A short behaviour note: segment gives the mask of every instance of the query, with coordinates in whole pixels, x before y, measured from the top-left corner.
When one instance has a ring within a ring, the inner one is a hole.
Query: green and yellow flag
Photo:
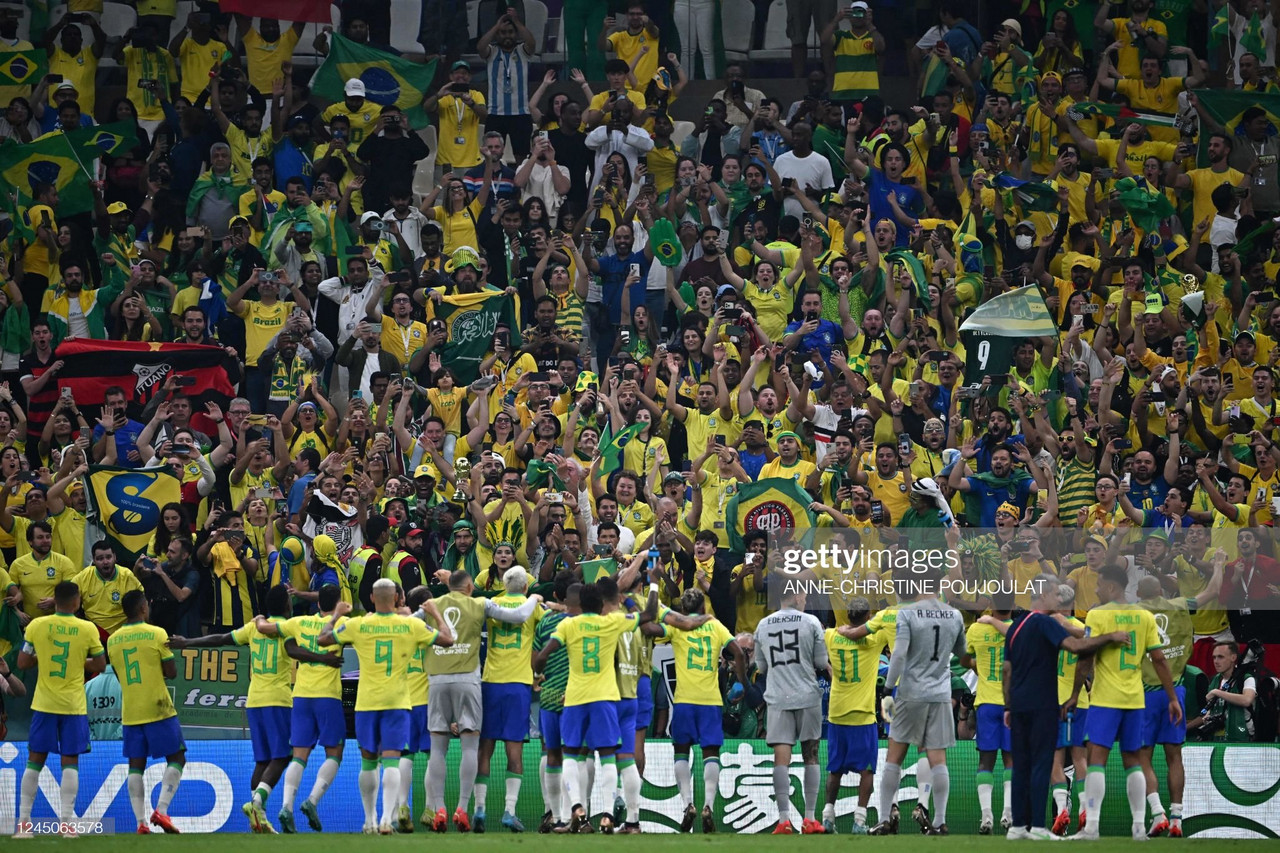
[[[131,121],[122,121],[104,125],[82,128],[66,134],[84,161],[106,155],[114,155],[133,149],[138,143],[136,132],[136,124]]]
[[[1239,128],[1241,116],[1249,108],[1258,107],[1264,110],[1269,124],[1267,131],[1269,136],[1280,132],[1280,93],[1211,89],[1199,89],[1194,91],[1206,113],[1234,139],[1237,146],[1244,145],[1243,130]],[[1207,148],[1209,133],[1201,133],[1201,143],[1199,158],[1201,164],[1207,163]]]
[[[1266,54],[1266,46],[1261,22],[1258,14],[1255,10],[1241,35],[1239,44],[1246,52],[1251,53],[1260,60],[1265,60]]]
[[[10,86],[35,85],[47,71],[47,56],[45,51],[40,49],[0,53],[0,85]]]
[[[1005,337],[1027,338],[1058,335],[1057,327],[1038,287],[1031,285],[1007,291],[992,298],[970,313],[960,327],[962,331],[979,332]]]
[[[606,477],[614,471],[621,467],[622,451],[625,444],[646,427],[644,423],[638,422],[628,426],[616,435],[612,434],[612,426],[606,423],[604,435],[600,438],[599,451],[601,462],[598,474]]]
[[[795,480],[788,478],[767,478],[749,483],[737,483],[726,507],[726,524],[730,537],[730,549],[741,553],[745,551],[743,537],[746,533],[755,531],[776,532],[787,530],[804,531],[816,526],[815,514],[808,508],[813,499]]]
[[[128,469],[106,466],[91,467],[88,475],[91,506],[108,540],[112,542],[120,565],[132,565],[145,550],[160,521],[160,512],[164,505],[181,500],[181,482],[167,467],[148,469]]]
[[[440,318],[446,325],[447,340],[440,359],[453,370],[460,384],[469,384],[478,378],[478,367],[490,351],[497,326],[502,322],[509,330],[510,347],[513,351],[521,346],[519,324],[515,309],[515,298],[502,291],[486,290],[481,292],[446,296],[439,304],[431,300],[427,301],[426,311],[427,321]]]
[[[582,562],[577,565],[582,571],[583,582],[588,583],[595,583],[601,576],[618,576],[618,567],[616,561],[612,559],[597,559]]]
[[[357,78],[364,83],[368,100],[381,106],[396,105],[406,116],[411,127],[417,129],[430,125],[430,117],[422,110],[422,102],[429,91],[434,76],[436,62],[416,63],[352,41],[335,33],[330,36],[330,53],[312,81],[312,87],[317,96],[331,102],[340,103],[344,100],[344,87],[348,79]]]
[[[1219,8],[1214,18],[1209,34],[1209,40],[1210,46],[1215,48],[1227,40],[1230,34],[1230,8],[1228,3],[1223,3]]]
[[[67,134],[51,134],[26,144],[0,146],[0,189],[9,197],[16,191],[19,196],[32,197],[35,184],[46,183],[54,185],[59,193],[58,215],[70,215],[91,211],[95,205],[84,156],[78,153]]]
[[[945,88],[951,70],[949,64],[932,51],[927,54],[920,76],[920,96],[925,97],[932,97]]]

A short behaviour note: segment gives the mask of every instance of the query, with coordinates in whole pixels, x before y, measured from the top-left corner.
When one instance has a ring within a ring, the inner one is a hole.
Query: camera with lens
[[[1010,553],[1021,554],[1028,552],[1030,549],[1030,542],[1023,540],[1018,540],[1016,539],[1009,542],[1007,547],[1008,547]]]
[[[1198,739],[1204,741],[1210,741],[1215,739],[1216,734],[1223,730],[1226,724],[1226,712],[1222,700],[1217,700],[1201,711],[1201,724],[1195,731]]]

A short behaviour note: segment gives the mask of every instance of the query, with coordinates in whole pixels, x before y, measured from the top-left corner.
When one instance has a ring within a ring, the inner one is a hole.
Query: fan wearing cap
[[[789,430],[778,433],[775,438],[778,451],[778,455],[763,466],[757,479],[781,478],[790,479],[802,486],[807,484],[811,476],[817,469],[813,462],[800,458],[802,443],[800,436],[794,432]]]
[[[52,339],[51,346],[55,347],[63,340],[70,336],[102,340],[107,337],[107,311],[113,300],[122,292],[119,283],[95,289],[85,289],[85,264],[74,257],[67,257],[60,260],[62,288],[49,288],[44,291],[42,309],[46,314]]]
[[[444,171],[469,169],[481,163],[480,142],[480,124],[486,120],[488,112],[484,94],[471,85],[471,68],[467,62],[459,60],[450,65],[448,81],[437,91],[427,96],[422,104],[425,112],[438,115],[439,125],[437,159],[437,182]]]
[[[1057,72],[1048,71],[1040,76],[1037,88],[1037,100],[1026,110],[1023,133],[1032,172],[1035,177],[1046,178],[1054,171],[1058,155],[1057,146],[1059,135],[1057,122],[1062,91],[1062,78]]]
[[[77,129],[94,125],[92,116],[82,111],[76,85],[70,81],[59,82],[49,90],[54,75],[47,75],[40,80],[32,95],[32,114],[38,120],[45,135],[56,130],[71,132]],[[46,105],[46,100],[52,101],[52,106]],[[64,110],[68,113],[64,122]]]
[[[983,44],[982,53],[990,59],[989,79],[984,80],[989,90],[1014,97],[1017,93],[1016,79],[1018,70],[1032,62],[1031,57],[1020,44],[1022,37],[1022,25],[1017,19],[1009,18],[1002,22],[991,40]]]
[[[371,133],[381,113],[381,106],[366,99],[366,86],[360,78],[349,78],[344,85],[344,100],[340,103],[334,103],[321,112],[321,120],[328,125],[335,116],[346,116],[349,122],[349,126],[347,142],[350,147],[357,147]]]
[[[98,209],[97,218],[97,229],[94,242],[95,250],[100,256],[107,253],[112,254],[116,268],[122,272],[137,261],[139,252],[135,244],[136,234],[133,224],[133,213],[124,202],[117,201]]]
[[[820,38],[825,49],[833,52],[836,58],[836,71],[832,86],[832,98],[841,101],[852,101],[880,94],[878,63],[887,46],[884,37],[874,26],[872,10],[864,0],[856,0],[850,6],[841,8],[823,30]],[[789,16],[788,31],[794,42],[796,37],[809,31],[808,21],[793,23]],[[838,26],[845,20],[849,20],[850,30],[844,30]]]

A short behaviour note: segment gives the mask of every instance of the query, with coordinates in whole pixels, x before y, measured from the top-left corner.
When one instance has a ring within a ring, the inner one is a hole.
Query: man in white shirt
[[[570,169],[556,162],[554,149],[544,131],[539,133],[534,141],[532,154],[517,169],[514,182],[521,191],[521,202],[533,197],[539,198],[544,202],[548,219],[554,221],[563,202],[571,187]]]
[[[773,165],[778,176],[785,182],[790,178],[793,185],[801,192],[807,189],[814,189],[824,192],[835,184],[828,159],[812,150],[812,128],[808,123],[799,122],[792,129],[792,149],[778,156]],[[788,193],[784,195],[784,214],[801,218],[804,214],[804,209],[797,198]]]
[[[630,100],[619,99],[612,107],[609,121],[593,129],[584,140],[587,148],[596,152],[594,172],[597,176],[603,174],[603,167],[609,155],[615,152],[622,154],[627,161],[629,169],[633,171],[641,154],[645,154],[654,148],[654,142],[647,132],[631,124],[634,108]]]

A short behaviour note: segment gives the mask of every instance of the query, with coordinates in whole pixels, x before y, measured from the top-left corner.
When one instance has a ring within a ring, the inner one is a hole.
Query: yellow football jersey
[[[1129,609],[1127,604],[1114,602],[1090,610],[1085,622],[1088,633],[1094,636],[1120,631],[1128,633],[1130,641],[1124,645],[1108,645],[1096,653],[1091,701],[1093,706],[1121,709],[1137,709],[1146,706],[1141,671],[1141,660],[1146,653],[1162,646],[1154,616],[1149,610]]]
[[[564,705],[571,706],[603,701],[620,701],[616,672],[616,653],[619,636],[635,627],[635,618],[620,611],[616,611],[606,616],[585,613],[561,621],[551,636],[568,652],[570,670]]]
[[[833,675],[828,707],[828,721],[841,725],[863,725],[876,723],[876,690],[881,653],[889,645],[890,631],[881,628],[858,640],[850,640],[834,629],[826,629],[824,636]]]
[[[313,662],[298,662],[292,696],[306,698],[341,698],[341,668]],[[331,654],[341,659],[341,649],[337,647],[321,647],[318,642],[319,634],[331,617],[325,615],[305,615],[291,618],[279,624],[280,635],[287,640],[292,640],[301,648],[316,654]],[[342,625],[343,619],[337,624]]]
[[[966,631],[967,651],[974,659],[974,666],[978,681],[975,696],[975,705],[991,704],[1004,705],[1002,687],[1002,668],[1004,660],[1004,635],[993,627],[975,622]]]
[[[349,619],[335,628],[334,635],[339,642],[354,647],[360,660],[360,679],[356,705],[356,711],[411,709],[411,698],[406,686],[409,667],[421,645],[433,645],[439,633],[419,619],[391,613],[374,613]]]
[[[684,631],[663,624],[664,636],[671,643],[676,667],[677,683],[674,702],[684,704],[720,706],[722,702],[719,686],[718,667],[721,652],[735,638],[717,619],[713,619],[690,631]]]
[[[1078,656],[1064,649],[1060,649],[1058,655],[1057,673],[1058,677],[1058,700],[1061,705],[1068,701],[1072,693],[1078,660]],[[1077,709],[1088,709],[1090,701],[1088,686],[1082,688],[1077,701]],[[1084,623],[1073,617],[1068,620],[1077,628],[1084,628]]]
[[[267,637],[258,631],[255,623],[251,621],[234,630],[231,634],[232,639],[237,645],[248,646],[250,653],[250,683],[245,707],[288,707],[292,706],[291,677],[292,673],[284,646],[286,639],[282,636]],[[287,621],[274,616],[270,621],[279,624]]]
[[[113,632],[123,625],[125,620],[121,604],[124,595],[129,591],[142,589],[142,585],[129,569],[117,565],[113,578],[109,580],[103,579],[94,566],[89,566],[70,579],[80,587],[82,606],[85,617],[108,633]]]
[[[86,715],[87,709],[84,687],[84,661],[102,655],[104,651],[96,626],[71,614],[56,613],[34,619],[27,625],[24,640],[24,650],[36,656],[38,663],[38,676],[31,708],[35,711],[68,715]]]
[[[488,637],[487,654],[482,681],[494,683],[519,683],[532,685],[533,681],[532,664],[532,652],[534,635],[537,624],[547,611],[540,604],[525,622],[518,624],[508,624],[492,619],[488,619]],[[524,595],[503,594],[492,599],[496,605],[509,609],[519,609],[527,599]]]
[[[167,647],[168,633],[161,628],[141,622],[125,623],[108,638],[107,649],[120,680],[123,725],[141,725],[170,718],[177,715],[163,673],[163,663],[173,659],[173,652]]]

